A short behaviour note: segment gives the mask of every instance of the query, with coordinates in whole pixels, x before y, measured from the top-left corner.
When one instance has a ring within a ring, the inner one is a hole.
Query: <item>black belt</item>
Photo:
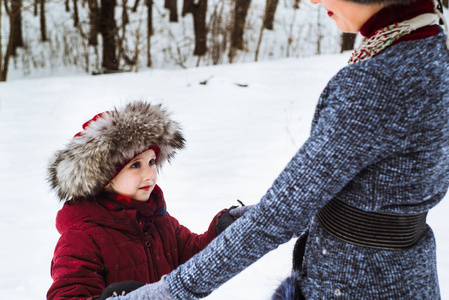
[[[427,212],[416,214],[399,214],[376,212],[367,212],[350,206],[338,200],[333,199],[322,208],[316,215],[321,226],[331,235],[343,241],[356,245],[365,247],[389,250],[400,250],[409,248],[417,242],[426,230],[426,220]]]

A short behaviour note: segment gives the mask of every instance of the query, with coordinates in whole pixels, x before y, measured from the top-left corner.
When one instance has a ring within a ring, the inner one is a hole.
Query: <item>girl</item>
[[[349,60],[350,64],[335,75],[324,90],[317,105],[310,136],[258,204],[230,227],[198,255],[173,271],[157,283],[142,287],[120,299],[197,299],[205,296],[265,254],[296,235],[300,235],[294,253],[293,273],[277,291],[273,298],[280,299],[440,299],[436,263],[436,242],[431,229],[426,223],[426,213],[443,199],[449,184],[449,54],[446,36],[438,24],[442,14],[436,10],[434,0],[311,0],[313,4],[321,3],[341,30],[360,33],[367,39]]]
[[[174,156],[176,150],[183,148],[184,140],[178,124],[169,118],[168,113],[159,105],[155,106],[144,102],[132,102],[122,109],[101,113],[83,125],[84,130],[76,135],[65,149],[57,152],[49,165],[49,181],[65,204],[57,215],[56,226],[61,236],[56,246],[51,266],[51,274],[54,281],[47,294],[47,299],[98,299],[109,284],[124,282],[108,289],[108,293],[157,281],[201,250],[234,220],[229,211],[223,209],[212,221],[207,231],[200,235],[192,233],[167,212],[163,192],[157,184],[157,171],[165,161]]]

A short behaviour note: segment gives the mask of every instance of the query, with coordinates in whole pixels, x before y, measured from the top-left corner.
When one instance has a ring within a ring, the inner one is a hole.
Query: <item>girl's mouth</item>
[[[145,186],[140,188],[138,188],[145,191],[149,191],[151,187],[152,186]]]
[[[332,17],[334,13],[331,11],[329,11],[327,12],[329,17]]]

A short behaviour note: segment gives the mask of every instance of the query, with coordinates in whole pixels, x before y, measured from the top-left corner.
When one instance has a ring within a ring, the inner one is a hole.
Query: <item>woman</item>
[[[440,299],[436,265],[435,238],[425,220],[427,211],[439,203],[447,192],[449,181],[449,53],[445,34],[438,25],[439,19],[433,0],[311,0],[314,4],[321,3],[342,31],[359,32],[368,39],[351,57],[350,64],[333,77],[324,90],[317,105],[310,136],[258,204],[229,228],[203,251],[155,284],[145,286],[121,298],[124,299],[174,299],[194,299],[205,297],[222,284],[267,253],[296,235],[300,236],[294,251],[294,268],[291,276],[278,290],[274,298],[302,299]]]

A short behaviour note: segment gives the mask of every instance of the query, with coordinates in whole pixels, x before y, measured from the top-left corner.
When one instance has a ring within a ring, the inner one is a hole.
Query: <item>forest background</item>
[[[273,7],[264,0],[249,1],[244,21],[235,22],[240,5],[235,0],[208,0],[205,20],[206,36],[199,40],[206,50],[203,54],[194,54],[197,47],[193,13],[183,14],[184,1],[177,2],[177,22],[170,20],[172,10],[165,8],[165,2],[153,2],[150,11],[146,0],[111,1],[71,0],[33,1],[0,0],[0,72],[8,82],[0,82],[0,202],[0,289],[1,299],[30,300],[44,299],[51,282],[50,266],[54,248],[59,236],[54,224],[56,213],[62,207],[46,181],[46,168],[50,155],[62,147],[89,117],[115,105],[120,106],[131,99],[144,99],[165,104],[183,126],[188,146],[176,158],[173,165],[165,165],[160,182],[170,206],[169,211],[194,232],[202,232],[216,211],[235,203],[237,198],[249,205],[257,202],[308,136],[317,99],[328,81],[347,61],[349,53],[338,54],[342,49],[342,36],[321,6],[314,6],[307,0],[297,3],[286,0],[278,2],[273,17],[273,29],[266,29],[267,7]],[[292,240],[267,255],[214,292],[207,299],[267,299],[291,270]],[[428,222],[436,236],[441,299],[449,299],[449,194],[437,207],[429,212]],[[113,5],[112,52],[115,57],[109,65],[104,58],[107,22],[92,17],[91,11],[109,8]],[[241,49],[234,45],[235,32],[242,32]],[[97,20],[102,32],[93,30],[93,20]],[[91,74],[117,73],[106,76],[91,76]],[[148,35],[148,24],[152,24],[152,35]],[[193,203],[186,195],[196,195]],[[243,32],[235,29],[236,24],[243,27]],[[355,47],[362,37],[356,36]],[[21,35],[21,45],[15,41]]]
[[[334,53],[353,49],[357,36],[339,32],[322,7],[313,5],[307,0],[0,0],[0,81],[17,78],[82,72],[98,74],[134,71],[150,68],[180,68],[276,59],[288,57],[301,57],[324,53]],[[448,0],[444,0],[443,5],[448,6]]]

